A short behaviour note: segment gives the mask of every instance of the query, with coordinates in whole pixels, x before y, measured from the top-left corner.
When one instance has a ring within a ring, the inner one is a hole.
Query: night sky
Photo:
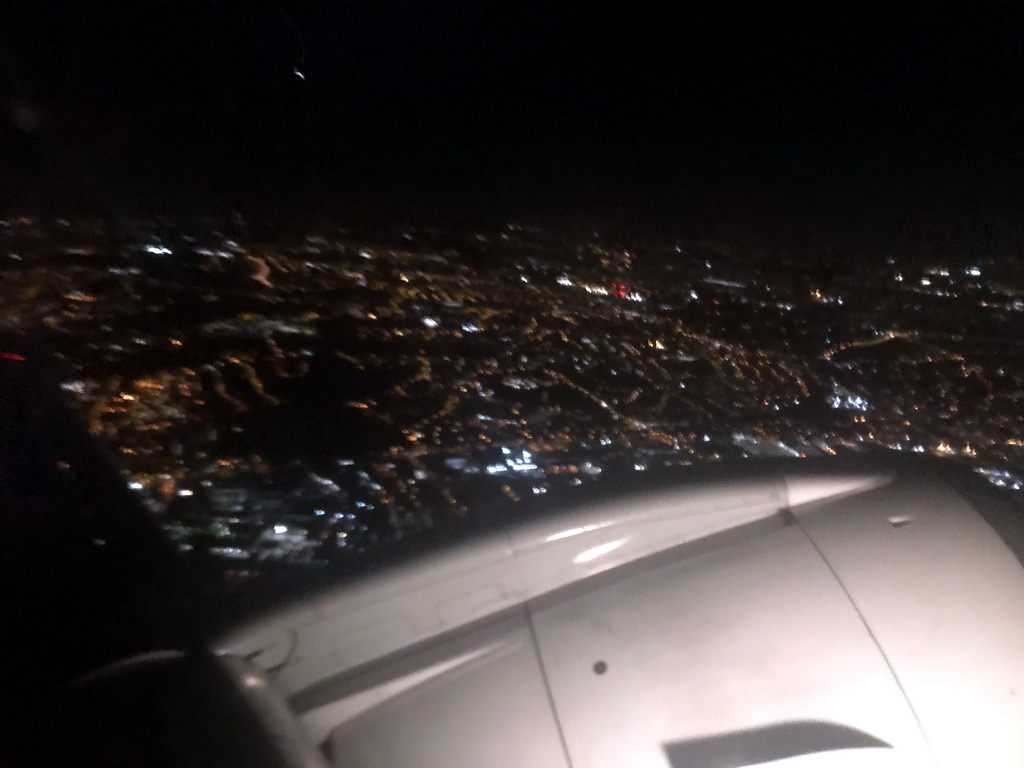
[[[0,209],[68,208],[118,215],[243,211],[274,216],[365,214],[398,221],[496,222],[514,218],[566,224],[848,243],[942,243],[1005,251],[1024,243],[1024,6],[1018,3],[947,4],[715,3],[659,12],[624,4],[445,2],[206,0],[202,2],[14,0],[0,9],[0,78],[5,114],[0,133]]]

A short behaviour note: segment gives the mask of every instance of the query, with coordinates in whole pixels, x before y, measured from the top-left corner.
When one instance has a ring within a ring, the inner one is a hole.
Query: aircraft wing
[[[220,652],[243,656],[267,670],[314,743],[323,744],[338,766],[648,766],[652,768],[751,765],[1007,766],[1024,764],[1024,569],[1007,543],[1022,523],[1004,515],[1001,536],[966,499],[929,470],[851,470],[836,462],[805,470],[798,462],[763,471],[720,472],[712,479],[597,501],[581,508],[527,523],[350,584],[240,628],[215,644]]]

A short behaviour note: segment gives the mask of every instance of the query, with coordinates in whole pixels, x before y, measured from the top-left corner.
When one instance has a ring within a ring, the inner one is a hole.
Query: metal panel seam
[[[821,558],[843,592],[881,656],[894,681],[905,701],[917,725],[931,757],[933,765],[938,765],[935,753],[927,733],[920,718],[901,681],[899,676],[859,607],[822,549],[802,524],[798,516],[789,511],[789,515]]]
[[[533,619],[533,613],[528,603],[526,607],[526,620],[538,667],[549,705],[550,711],[555,723],[567,768],[573,768],[573,764],[564,732],[561,718],[557,709],[547,670],[539,645]]]

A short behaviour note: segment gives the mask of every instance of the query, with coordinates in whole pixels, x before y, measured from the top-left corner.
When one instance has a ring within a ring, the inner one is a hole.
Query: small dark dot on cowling
[[[593,666],[593,670],[596,674],[600,675],[604,674],[608,670],[608,665],[604,660],[595,662]]]

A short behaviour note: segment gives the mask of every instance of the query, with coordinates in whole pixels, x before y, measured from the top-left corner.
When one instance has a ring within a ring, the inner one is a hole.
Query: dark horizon
[[[960,11],[931,5],[904,5],[875,14],[853,6],[762,8],[717,3],[673,17],[620,6],[584,14],[533,2],[508,9],[456,1],[438,9],[412,3],[228,2],[151,2],[138,3],[13,3],[3,12],[0,79],[7,93],[0,143],[11,165],[0,186],[8,210],[81,211],[110,216],[227,214],[233,211],[273,218],[365,218],[379,221],[484,225],[510,220],[667,235],[690,233],[841,248],[968,249],[995,254],[1018,253],[1023,234],[1024,112],[1018,98],[1024,78],[1024,8],[998,2]]]

